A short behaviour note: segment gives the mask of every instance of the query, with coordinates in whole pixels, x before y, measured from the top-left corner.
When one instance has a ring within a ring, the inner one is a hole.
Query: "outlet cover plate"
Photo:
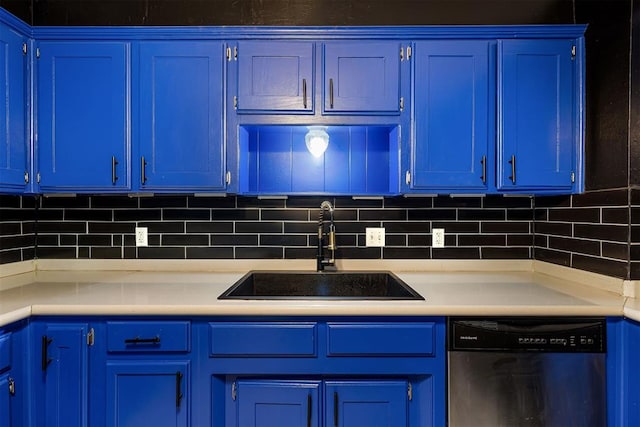
[[[432,231],[432,247],[435,248],[444,248],[445,246],[445,230],[442,228],[434,228]]]
[[[136,246],[139,247],[144,247],[148,246],[148,228],[146,227],[136,227],[135,230],[135,234]]]
[[[366,247],[385,247],[385,228],[372,228],[368,227],[366,230]]]

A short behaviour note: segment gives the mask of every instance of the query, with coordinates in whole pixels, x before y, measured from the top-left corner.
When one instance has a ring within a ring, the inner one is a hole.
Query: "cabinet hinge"
[[[408,186],[411,182],[411,175],[410,171],[406,171],[405,176],[405,182]]]
[[[233,105],[235,110],[237,110],[238,104],[238,97],[236,96],[234,96],[233,101]]]
[[[402,97],[400,98],[399,107],[401,112],[404,111],[404,98]]]
[[[23,55],[26,55],[28,51],[27,43],[23,43],[22,45],[22,49]]]
[[[40,56],[40,49],[38,48],[36,48],[36,58],[38,58],[39,60]]]
[[[39,172],[38,172],[36,176],[36,182],[39,184],[41,181],[41,176]]]
[[[235,401],[237,397],[237,383],[234,381],[232,384],[232,388],[231,392],[232,396],[232,400]]]
[[[87,345],[89,346],[93,346],[95,342],[95,333],[94,328],[90,328],[90,329],[87,335]]]
[[[571,183],[575,183],[575,173],[573,170],[570,175],[571,179]]]
[[[238,48],[236,45],[234,48],[234,60],[237,60],[238,56]]]
[[[577,52],[576,47],[574,44],[571,49],[571,56],[572,60],[574,60],[576,56]]]
[[[8,381],[8,390],[10,395],[13,396],[15,395],[15,382],[13,378],[9,378]]]
[[[228,47],[226,49],[226,57],[227,61],[231,61],[231,49],[232,48]]]
[[[227,171],[225,177],[225,181],[227,185],[230,185],[231,183],[231,172],[229,171]]]
[[[403,61],[404,59],[404,47],[401,46],[400,49],[400,60]]]
[[[26,171],[24,173],[24,178],[25,184],[28,184],[29,182],[29,173],[30,172]]]
[[[412,55],[412,48],[413,47],[409,46],[406,48],[407,56],[407,60],[410,60]]]
[[[407,392],[408,394],[408,400],[411,401],[412,399],[412,385],[409,381],[408,386]]]

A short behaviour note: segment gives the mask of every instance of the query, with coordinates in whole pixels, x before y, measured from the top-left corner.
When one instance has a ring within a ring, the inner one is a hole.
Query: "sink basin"
[[[360,299],[373,300],[423,300],[425,299],[391,272],[310,272],[288,271],[251,271],[239,280],[221,295],[218,299],[314,299],[356,300]]]

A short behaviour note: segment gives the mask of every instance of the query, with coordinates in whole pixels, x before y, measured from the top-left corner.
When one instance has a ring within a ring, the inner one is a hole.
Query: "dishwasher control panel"
[[[450,318],[448,323],[449,351],[515,351],[560,352],[578,352],[601,353],[606,352],[606,320],[601,318],[493,318]]]

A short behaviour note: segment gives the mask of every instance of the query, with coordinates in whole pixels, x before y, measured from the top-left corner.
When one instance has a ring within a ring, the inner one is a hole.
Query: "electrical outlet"
[[[385,228],[366,228],[366,247],[385,247]]]
[[[445,246],[445,230],[442,228],[434,228],[432,231],[432,247],[435,248],[444,248]]]
[[[144,247],[148,246],[148,228],[146,227],[136,227],[135,230],[135,234],[136,246],[141,247],[139,246],[144,246]]]

